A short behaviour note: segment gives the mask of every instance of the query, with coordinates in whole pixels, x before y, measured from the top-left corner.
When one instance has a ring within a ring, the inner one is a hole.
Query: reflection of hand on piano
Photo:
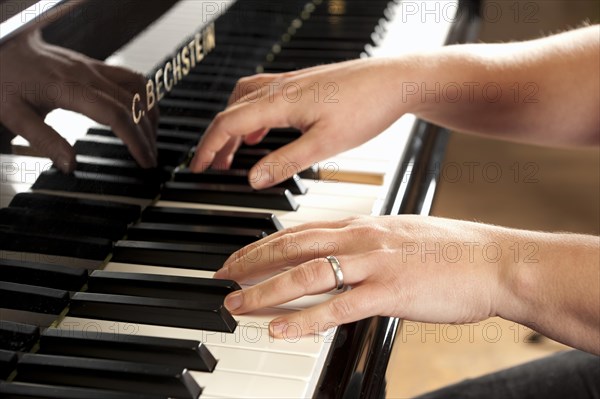
[[[43,121],[45,115],[53,109],[61,108],[79,112],[103,124],[110,125],[115,133],[126,143],[135,159],[144,167],[153,167],[156,163],[155,125],[158,118],[156,110],[138,125],[133,122],[131,115],[131,98],[144,87],[145,80],[142,76],[123,68],[110,66],[75,52],[45,43],[38,30],[10,41],[0,48],[1,55],[2,103],[0,114],[0,122],[13,132],[21,135],[28,140],[33,148],[54,161],[57,167],[66,172],[73,170],[75,166],[75,153],[67,141]]]
[[[285,74],[264,74],[242,79],[235,88],[229,108],[217,116],[201,141],[191,166],[194,171],[202,171],[212,164],[226,169],[231,164],[234,154],[242,139],[249,145],[259,143],[271,127],[295,127],[305,132],[301,138],[262,159],[254,168],[267,165],[260,174],[255,168],[249,174],[263,177],[251,183],[256,188],[263,188],[277,184],[317,162],[364,143],[374,137],[398,119],[405,111],[397,90],[393,90],[393,81],[400,83],[397,68],[389,68],[389,61],[369,59],[315,67]]]

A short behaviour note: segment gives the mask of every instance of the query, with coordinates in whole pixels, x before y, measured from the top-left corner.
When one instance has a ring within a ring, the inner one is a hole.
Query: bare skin
[[[156,125],[158,117],[156,109],[138,124],[133,123],[131,107],[133,96],[136,92],[143,92],[145,83],[143,76],[123,68],[111,66],[72,51],[45,43],[38,31],[22,35],[4,44],[0,49],[0,62],[2,93],[0,112],[0,122],[14,133],[23,136],[35,150],[51,159],[60,170],[70,173],[75,167],[75,152],[66,140],[43,121],[47,113],[58,108],[79,112],[102,124],[110,126],[118,137],[122,139],[139,165],[146,168],[156,166]]]
[[[271,322],[270,333],[277,337],[287,336],[286,326],[299,326],[302,334],[371,316],[383,315],[428,322],[467,323],[498,316],[527,325],[557,340],[592,353],[600,354],[600,245],[598,237],[569,234],[531,232],[467,222],[415,216],[395,216],[316,222],[279,232],[233,254],[215,276],[243,282],[270,275],[284,268],[290,269],[250,288],[229,295],[224,303],[235,315],[282,303],[304,295],[328,292],[336,283],[322,252],[316,260],[310,246],[316,243],[335,243],[330,252],[337,256],[351,291],[334,296],[327,302]],[[267,156],[255,166],[278,164],[271,176],[251,170],[251,175],[265,178],[251,183],[258,189],[270,186],[287,178],[285,165],[291,161],[304,167],[370,140],[406,112],[460,131],[535,143],[562,146],[598,145],[600,136],[600,30],[598,25],[530,42],[505,44],[456,46],[390,60],[363,60],[318,67],[283,75],[259,75],[241,80],[233,94],[231,105],[214,120],[199,145],[191,167],[199,173],[211,165],[227,169],[241,141],[251,144],[259,142],[270,128],[293,126],[304,132],[299,140]],[[312,84],[335,82],[339,89],[337,103],[315,103],[312,96],[303,96],[299,102],[286,101],[284,95],[267,84],[275,82],[282,86],[293,81],[307,91]],[[445,88],[463,87],[462,96],[426,96],[414,88],[436,88],[436,83]],[[302,255],[291,261],[275,251],[269,257],[267,248],[282,248],[291,241],[303,248]],[[422,246],[439,248],[439,258],[423,255]],[[501,254],[498,260],[482,249],[489,244]],[[515,256],[515,248],[535,252],[531,257]],[[462,247],[462,252],[456,258],[443,251]],[[492,88],[499,88],[502,95],[493,97]],[[489,82],[490,91],[481,90]]]

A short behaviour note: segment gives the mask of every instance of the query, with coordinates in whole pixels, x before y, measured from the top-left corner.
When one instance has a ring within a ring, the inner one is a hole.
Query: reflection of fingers
[[[53,129],[45,124],[44,120],[27,104],[21,103],[14,106],[10,113],[11,115],[4,118],[3,122],[11,131],[24,137],[30,144],[35,149],[52,160],[57,168],[66,173],[70,172],[76,167],[75,154],[73,149],[66,140]]]
[[[98,92],[95,98],[63,105],[63,107],[81,113],[102,124],[111,126],[116,135],[122,139],[129,149],[132,155],[141,166],[147,168],[156,166],[156,162],[155,147],[143,131],[141,126],[134,123],[129,109],[117,101],[112,97],[102,92]]]
[[[315,306],[272,321],[269,326],[269,330],[271,335],[277,338],[294,339],[300,336],[323,332],[333,327],[363,319],[378,314],[383,298],[379,297],[372,287],[364,286],[360,286],[350,291],[334,296],[331,300]]]
[[[233,161],[235,152],[236,152],[240,145],[240,138],[235,137],[230,139],[228,143],[217,153],[213,162],[213,168],[222,170],[229,169]]]
[[[231,294],[227,296],[224,303],[228,310],[236,314],[246,313],[258,309],[282,304],[304,296],[324,293],[332,290],[336,283],[330,264],[326,259],[321,258],[308,261],[283,273],[273,277],[259,284]]]

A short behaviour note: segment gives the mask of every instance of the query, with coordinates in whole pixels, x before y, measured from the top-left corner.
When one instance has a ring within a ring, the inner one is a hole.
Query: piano
[[[3,16],[0,38],[3,42],[31,28],[43,29],[45,40],[144,73],[151,79],[198,35],[214,35],[214,47],[158,104],[161,113],[158,132],[159,166],[151,171],[140,170],[111,130],[61,109],[50,114],[46,121],[67,137],[77,150],[78,169],[68,177],[56,171],[49,160],[35,156],[18,138],[11,143],[15,154],[1,154],[0,231],[0,395],[7,398],[198,398],[253,397],[384,398],[387,361],[402,320],[378,317],[334,328],[325,333],[286,340],[271,340],[265,327],[274,316],[326,300],[331,294],[309,297],[247,315],[233,317],[221,306],[224,295],[241,287],[233,281],[211,280],[212,274],[232,252],[278,230],[313,220],[339,218],[357,214],[428,214],[435,194],[436,166],[443,158],[448,131],[407,115],[372,142],[319,164],[272,189],[256,192],[248,187],[245,171],[264,154],[298,137],[299,131],[276,128],[259,147],[241,147],[231,171],[213,171],[195,176],[184,168],[210,119],[226,106],[228,94],[240,77],[257,72],[280,72],[359,57],[385,56],[427,47],[475,40],[480,10],[478,1],[407,2],[382,0],[291,0],[284,2],[264,0],[213,1],[189,0],[133,1],[66,0],[29,2]]]

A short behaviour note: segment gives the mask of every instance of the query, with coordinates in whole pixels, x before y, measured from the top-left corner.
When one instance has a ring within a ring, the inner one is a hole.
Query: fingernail
[[[257,179],[251,179],[250,183],[254,189],[259,190],[269,187],[274,182],[273,177],[270,172],[271,171],[266,170],[261,172],[257,172],[253,170],[250,174],[250,176],[257,176]]]
[[[226,297],[224,303],[225,307],[230,311],[233,311],[241,307],[243,301],[242,298],[242,293],[239,291],[231,294]]]
[[[269,327],[270,335],[274,337],[280,338],[284,336],[286,329],[287,331],[288,324],[285,320],[281,319],[276,319],[271,322]]]
[[[225,266],[218,270],[213,276],[213,278],[222,279],[227,279],[229,275],[229,270],[227,266]]]

